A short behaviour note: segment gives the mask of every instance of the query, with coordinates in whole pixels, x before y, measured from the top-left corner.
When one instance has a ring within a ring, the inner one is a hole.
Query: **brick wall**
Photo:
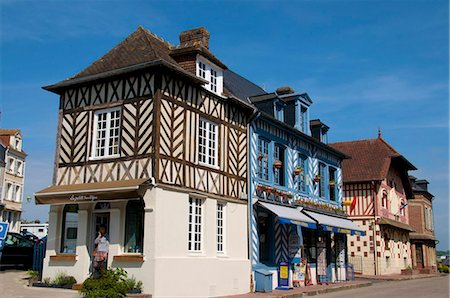
[[[409,218],[411,227],[418,233],[423,233],[424,231],[424,227],[423,210],[421,205],[416,204],[412,204],[410,200],[409,205],[409,213],[410,211]]]
[[[179,66],[188,71],[194,74],[196,74],[196,58],[195,54],[190,54],[188,55],[184,55],[175,57],[175,59],[179,65]]]

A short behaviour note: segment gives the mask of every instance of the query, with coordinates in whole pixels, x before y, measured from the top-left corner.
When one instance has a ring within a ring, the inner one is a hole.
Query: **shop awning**
[[[365,234],[364,230],[356,224],[350,220],[343,218],[335,217],[328,215],[317,213],[316,212],[303,210],[304,213],[307,214],[313,218],[322,226],[324,230],[329,232],[344,233],[352,235],[364,236]]]
[[[34,194],[36,204],[58,204],[77,203],[97,201],[136,198],[141,197],[148,186],[148,178],[143,179],[137,179],[116,181],[78,184],[51,186]]]
[[[410,226],[407,224],[402,223],[398,221],[390,219],[383,217],[381,217],[378,223],[381,225],[388,225],[411,232],[414,232],[414,229]]]
[[[300,209],[273,204],[264,202],[258,202],[261,206],[268,210],[277,215],[280,223],[288,223],[302,226],[303,227],[311,228],[315,229],[316,225],[315,221],[300,212],[301,208]]]

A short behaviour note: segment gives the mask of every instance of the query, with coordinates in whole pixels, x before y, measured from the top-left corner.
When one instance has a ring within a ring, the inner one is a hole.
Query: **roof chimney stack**
[[[280,87],[276,89],[277,96],[278,95],[282,95],[291,94],[295,93],[295,91],[292,87],[288,86],[282,86],[284,87]]]
[[[210,35],[209,31],[205,28],[204,27],[200,27],[198,28],[192,29],[181,32],[179,37],[180,41],[180,47],[182,48],[186,47],[199,46],[199,45],[204,47],[209,50],[209,41]]]

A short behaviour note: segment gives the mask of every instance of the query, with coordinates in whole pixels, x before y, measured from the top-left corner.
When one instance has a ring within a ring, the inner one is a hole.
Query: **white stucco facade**
[[[222,201],[226,204],[225,213],[225,253],[217,253],[217,220],[216,215],[217,199],[154,187],[146,191],[143,198],[145,204],[144,220],[143,259],[131,260],[122,257],[128,255],[135,256],[137,254],[124,254],[125,216],[126,200],[110,202],[110,209],[101,211],[109,213],[109,229],[110,249],[108,266],[114,268],[121,267],[127,271],[129,277],[133,276],[144,283],[144,293],[151,293],[153,297],[211,297],[225,295],[248,293],[250,288],[250,264],[248,259],[247,238],[247,211],[246,202]],[[46,257],[44,261],[43,277],[53,277],[61,271],[74,276],[79,283],[89,276],[91,241],[93,237],[93,214],[98,211],[94,209],[95,203],[79,203],[76,256],[71,260],[52,257],[65,255],[59,253],[61,240],[62,212],[64,205],[52,205],[49,218],[49,233]],[[188,229],[189,197],[202,198],[203,206],[202,220],[203,224],[201,252],[188,252]],[[120,260],[113,256],[121,256]]]

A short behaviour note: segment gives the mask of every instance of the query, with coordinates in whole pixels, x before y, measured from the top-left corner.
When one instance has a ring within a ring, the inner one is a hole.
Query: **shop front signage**
[[[98,198],[97,196],[91,195],[81,195],[75,196],[77,195],[72,195],[70,198],[70,200],[75,202],[84,201],[90,201],[92,202],[97,200]]]

